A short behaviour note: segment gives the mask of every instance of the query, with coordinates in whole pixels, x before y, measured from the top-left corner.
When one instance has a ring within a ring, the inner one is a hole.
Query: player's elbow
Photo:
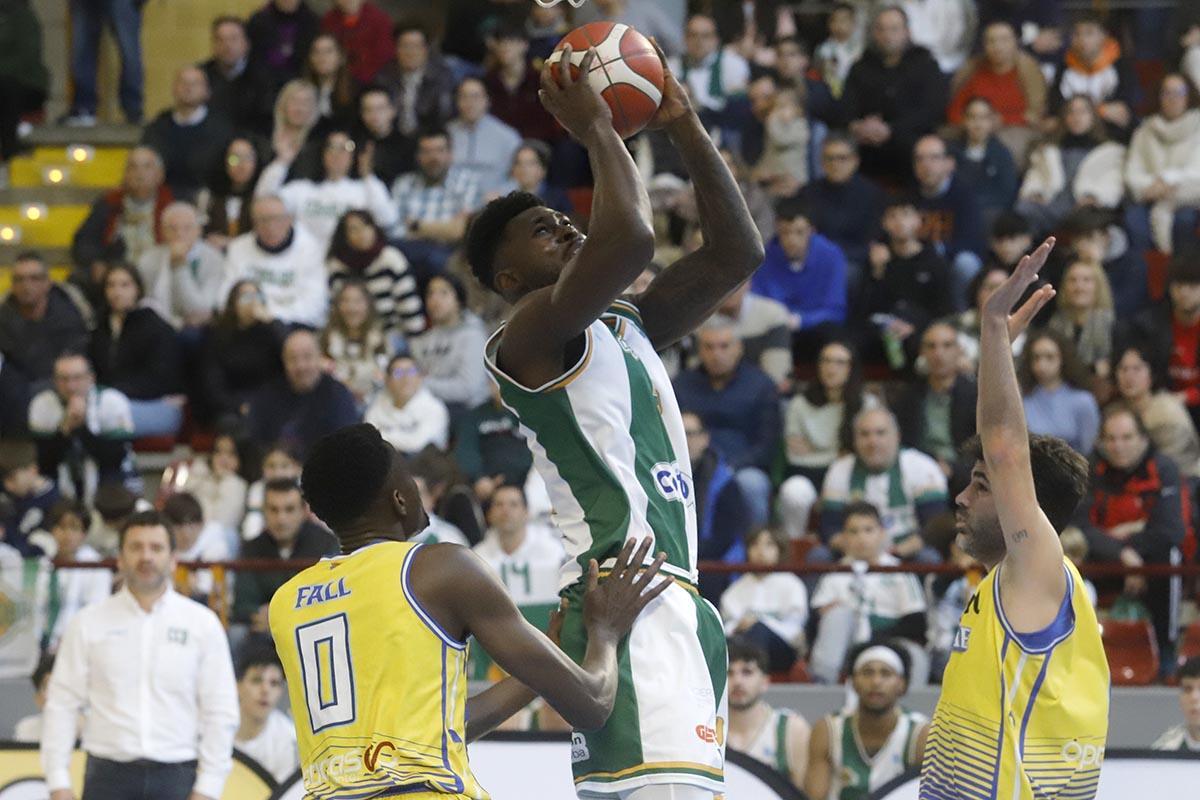
[[[1028,466],[1030,459],[1028,439],[1005,432],[999,432],[980,436],[984,458],[990,470],[1002,470]]]

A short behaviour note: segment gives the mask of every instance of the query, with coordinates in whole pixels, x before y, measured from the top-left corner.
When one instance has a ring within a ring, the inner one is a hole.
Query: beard
[[[744,712],[755,706],[759,701],[761,696],[746,697],[748,698],[741,702],[734,701],[733,697],[730,697],[728,703],[731,710],[740,712]]]
[[[1003,560],[1006,554],[1006,545],[1001,527],[998,519],[983,520],[975,519],[968,522],[959,521],[957,528],[959,546],[968,554],[989,568]]]

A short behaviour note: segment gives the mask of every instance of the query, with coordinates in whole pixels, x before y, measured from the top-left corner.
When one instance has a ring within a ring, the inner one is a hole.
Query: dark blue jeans
[[[74,87],[73,112],[95,114],[97,109],[97,59],[102,28],[107,22],[113,33],[121,56],[121,70],[119,84],[119,102],[128,122],[141,122],[143,115],[143,97],[144,75],[140,42],[141,22],[141,3],[136,0],[71,0],[72,48],[71,62]]]
[[[187,800],[195,782],[198,762],[161,763],[142,760],[126,763],[116,762],[89,755],[87,759],[82,800]]]

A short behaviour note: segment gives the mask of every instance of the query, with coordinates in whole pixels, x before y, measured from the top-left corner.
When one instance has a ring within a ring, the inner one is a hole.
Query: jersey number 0
[[[345,614],[341,613],[298,627],[295,632],[302,673],[303,686],[311,729],[315,733],[326,728],[352,723],[356,717],[356,703],[352,663],[349,645],[349,623]]]

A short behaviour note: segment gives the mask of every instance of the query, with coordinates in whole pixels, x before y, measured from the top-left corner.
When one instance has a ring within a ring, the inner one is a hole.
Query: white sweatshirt
[[[363,420],[378,428],[383,438],[399,451],[410,454],[418,452],[431,443],[442,450],[446,448],[449,432],[449,414],[444,403],[432,395],[428,389],[421,387],[409,400],[403,408],[397,408],[387,390],[379,392],[367,409]]]
[[[365,179],[346,177],[336,180],[313,181],[309,179],[300,179],[284,182],[290,164],[275,160],[263,172],[254,191],[257,197],[276,195],[282,200],[298,225],[307,229],[327,251],[339,219],[348,210],[368,210],[383,230],[389,230],[398,221],[398,210],[386,187],[379,178],[372,174]]]
[[[230,242],[226,258],[225,279],[219,296],[225,297],[237,280],[251,280],[257,283],[263,292],[267,309],[273,317],[286,323],[299,323],[319,328],[324,325],[329,301],[324,251],[318,241],[300,225],[295,225],[292,243],[278,254],[261,249],[253,233],[242,234]]]

